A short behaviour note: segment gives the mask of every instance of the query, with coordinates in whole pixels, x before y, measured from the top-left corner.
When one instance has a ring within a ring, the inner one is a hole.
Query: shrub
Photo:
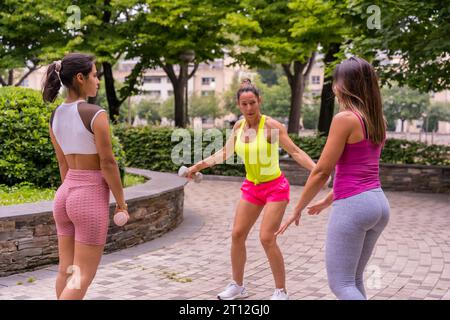
[[[12,87],[0,88],[0,183],[10,185],[22,182],[28,182],[40,186],[53,186],[60,182],[59,170],[51,141],[48,133],[49,119],[52,111],[58,103],[45,104],[39,91],[24,88]]]
[[[114,128],[123,145],[127,156],[126,165],[141,168],[158,171],[164,171],[173,172],[177,171],[180,165],[173,163],[171,157],[172,149],[181,142],[179,141],[170,141],[174,128],[145,126],[143,127],[130,127],[121,125]],[[439,145],[427,145],[423,143],[415,142],[404,140],[388,139],[382,153],[381,163],[385,163],[439,165],[450,165],[450,147]],[[313,159],[319,159],[326,142],[326,137],[313,136],[307,137],[301,137],[294,135],[290,135],[291,139],[297,145]],[[202,171],[207,174],[216,174],[223,175],[244,176],[245,172],[243,164],[237,164],[236,157],[233,160],[234,165],[222,164]],[[191,150],[194,150],[195,138],[194,133],[189,129]],[[203,152],[210,142],[208,141],[202,141]],[[193,151],[189,161],[193,164],[194,158]],[[224,144],[226,131],[222,130]],[[286,155],[285,151],[281,150],[281,155]]]

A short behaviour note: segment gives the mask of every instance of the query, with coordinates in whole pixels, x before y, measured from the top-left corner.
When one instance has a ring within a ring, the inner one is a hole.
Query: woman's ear
[[[77,73],[75,77],[77,81],[81,84],[85,79],[84,75],[81,73]]]
[[[263,103],[263,97],[261,96],[259,96],[258,100],[260,105]]]

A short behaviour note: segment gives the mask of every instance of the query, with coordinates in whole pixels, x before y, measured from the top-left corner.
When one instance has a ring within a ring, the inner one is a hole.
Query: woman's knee
[[[262,232],[264,233],[260,233],[260,241],[264,248],[269,248],[273,246],[276,245],[276,238],[273,234],[266,232]]]
[[[232,241],[235,243],[241,243],[245,242],[245,241],[247,237],[247,233],[245,230],[239,229],[233,229],[232,234]]]

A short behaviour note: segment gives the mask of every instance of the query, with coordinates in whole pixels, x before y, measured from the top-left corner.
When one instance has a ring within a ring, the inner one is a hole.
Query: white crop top
[[[82,100],[69,103],[63,103],[56,108],[53,112],[50,121],[51,126],[55,137],[64,154],[64,155],[73,154],[97,154],[97,148],[96,148],[92,126],[97,116],[102,112],[107,112],[102,108],[92,104],[88,104]]]

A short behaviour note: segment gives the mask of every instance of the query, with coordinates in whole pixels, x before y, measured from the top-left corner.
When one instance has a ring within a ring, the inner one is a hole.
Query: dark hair
[[[244,78],[241,83],[240,87],[237,92],[237,95],[236,95],[238,102],[242,93],[247,92],[252,92],[258,99],[260,96],[260,91],[252,84],[250,79],[248,78]]]
[[[52,102],[56,99],[62,84],[68,88],[78,91],[77,87],[73,86],[73,79],[78,73],[82,73],[86,77],[88,76],[92,69],[95,57],[91,55],[76,53],[69,53],[60,61],[56,61],[49,65],[47,70],[42,92],[44,101],[48,102]]]
[[[339,102],[345,110],[357,111],[362,115],[366,122],[369,139],[374,143],[378,144],[383,142],[385,138],[386,126],[384,118],[380,91],[378,83],[378,78],[372,65],[362,58],[356,57],[351,57],[337,65],[334,71],[333,80],[333,91],[338,98]]]

